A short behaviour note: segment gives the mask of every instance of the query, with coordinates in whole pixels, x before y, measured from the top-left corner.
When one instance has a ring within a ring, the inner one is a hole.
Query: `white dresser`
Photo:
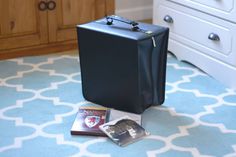
[[[153,19],[154,24],[165,26],[170,28],[169,51],[175,54],[178,59],[187,61],[195,65],[213,77],[229,87],[236,89],[236,0],[154,0]]]

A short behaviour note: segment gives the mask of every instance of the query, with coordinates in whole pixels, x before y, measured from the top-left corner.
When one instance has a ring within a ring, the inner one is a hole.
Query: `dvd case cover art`
[[[79,108],[78,112],[72,127],[71,130],[71,134],[74,135],[87,135],[102,136],[106,136],[99,128],[99,126],[109,121],[109,109],[105,108],[91,107],[81,107],[83,108]]]
[[[150,134],[144,130],[144,128],[129,117],[128,116],[124,116],[124,117],[114,120],[99,126],[100,129],[114,142],[120,146],[125,146],[134,142]]]

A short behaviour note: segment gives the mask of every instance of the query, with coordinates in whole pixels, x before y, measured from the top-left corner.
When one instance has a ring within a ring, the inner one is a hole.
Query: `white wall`
[[[134,20],[152,19],[152,12],[153,0],[115,0],[116,9],[115,14],[121,16]]]

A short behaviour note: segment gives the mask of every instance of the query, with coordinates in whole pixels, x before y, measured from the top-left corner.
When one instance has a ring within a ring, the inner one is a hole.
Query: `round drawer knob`
[[[210,33],[208,37],[208,39],[212,40],[213,41],[220,41],[220,37],[216,34],[214,33]]]
[[[56,2],[52,1],[49,1],[47,5],[49,6],[47,6],[49,10],[54,10],[56,7]]]
[[[40,11],[45,11],[47,8],[47,3],[45,1],[41,1],[40,3],[39,1],[38,8]]]
[[[166,15],[163,20],[168,23],[173,23],[174,22],[172,17],[168,15]]]

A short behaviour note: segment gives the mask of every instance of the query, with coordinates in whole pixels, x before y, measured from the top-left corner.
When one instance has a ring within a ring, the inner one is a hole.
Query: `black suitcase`
[[[82,82],[82,89],[84,98],[89,101],[108,107],[135,113],[142,113],[147,108],[152,105],[159,105],[163,103],[165,98],[166,61],[167,57],[167,50],[169,29],[167,28],[154,25],[142,23],[138,23],[119,17],[113,15],[99,20],[77,26],[78,40],[80,61]]]

